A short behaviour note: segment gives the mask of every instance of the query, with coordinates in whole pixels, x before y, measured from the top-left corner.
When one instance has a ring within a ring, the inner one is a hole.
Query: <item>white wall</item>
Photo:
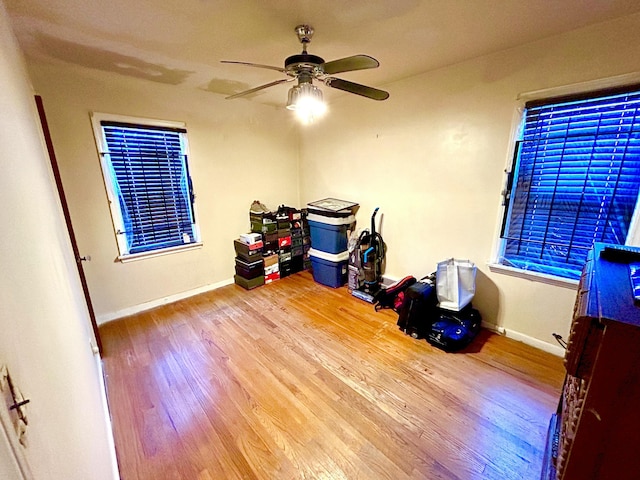
[[[359,202],[361,207],[358,217],[359,227],[368,226],[372,208],[379,206],[384,217],[381,232],[388,246],[387,274],[391,276],[424,275],[434,271],[437,262],[449,257],[469,258],[479,266],[478,291],[474,301],[486,321],[520,333],[532,341],[554,343],[552,331],[567,337],[575,292],[572,288],[553,286],[491,272],[488,267],[497,230],[504,170],[512,154],[508,149],[518,94],[640,71],[640,16],[635,15],[462,63],[384,86],[391,93],[387,102],[376,102],[354,96],[343,96],[331,107],[328,119],[307,130],[301,152],[301,200],[305,202],[331,196]],[[417,56],[430,54],[416,50]]]
[[[29,422],[27,433],[28,447],[25,452],[36,479],[100,480],[114,478],[108,428],[101,395],[101,379],[90,343],[89,319],[81,293],[77,272],[41,135],[31,88],[19,49],[11,31],[4,5],[0,2],[0,205],[0,257],[2,261],[0,284],[0,364],[7,364],[14,382],[30,401],[26,409]],[[6,465],[9,459],[5,457],[0,462]]]
[[[248,227],[246,209],[256,197],[273,207],[281,203],[297,205],[329,196],[358,201],[362,205],[358,218],[360,226],[368,226],[372,208],[381,206],[382,233],[388,245],[387,274],[395,277],[430,274],[438,261],[452,256],[471,259],[479,265],[477,305],[486,320],[545,348],[555,348],[552,331],[567,337],[575,290],[491,272],[488,267],[499,224],[503,172],[512,154],[509,147],[518,94],[640,71],[640,16],[634,15],[466,62],[387,85],[392,97],[387,102],[375,102],[355,96],[342,96],[331,106],[328,118],[306,129],[298,141],[297,130],[286,111],[243,100],[225,101],[218,95],[60,64],[30,63],[30,72],[37,90],[43,96],[82,255],[93,257],[85,267],[99,321],[115,318],[147,304],[228,281],[233,273],[232,239]],[[117,251],[89,119],[90,110],[187,122],[191,150],[190,167],[194,178],[204,249],[127,264],[116,262]]]
[[[296,128],[286,110],[263,106],[241,99],[226,101],[222,96],[202,91],[166,85],[68,65],[32,64],[30,71],[36,89],[43,98],[81,255],[91,255],[91,261],[83,263],[99,323],[133,312],[142,304],[153,304],[181,294],[209,288],[232,278],[234,270],[233,240],[249,229],[249,206],[257,198],[273,209],[282,204],[298,206],[298,149]],[[115,260],[118,253],[90,120],[91,111],[186,122],[190,150],[189,165],[194,184],[198,215],[204,247],[196,250],[123,264]]]

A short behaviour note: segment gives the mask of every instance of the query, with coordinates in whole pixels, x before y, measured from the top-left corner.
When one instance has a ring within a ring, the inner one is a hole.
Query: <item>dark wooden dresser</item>
[[[597,244],[590,253],[581,278],[574,309],[572,324],[565,357],[566,377],[557,412],[551,418],[541,479],[546,480],[640,480],[640,307],[634,304],[628,263],[609,261],[599,256],[606,245]]]

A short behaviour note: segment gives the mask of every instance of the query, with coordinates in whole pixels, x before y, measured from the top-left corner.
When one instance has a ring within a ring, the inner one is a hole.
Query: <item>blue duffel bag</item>
[[[481,314],[469,304],[460,311],[454,311],[438,308],[436,317],[432,323],[426,338],[429,343],[448,352],[460,350],[469,345],[476,336],[480,330],[481,322]]]

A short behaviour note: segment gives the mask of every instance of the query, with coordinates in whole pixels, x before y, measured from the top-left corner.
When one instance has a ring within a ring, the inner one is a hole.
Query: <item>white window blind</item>
[[[579,278],[588,251],[596,241],[624,245],[637,201],[640,181],[640,92],[637,88],[597,93],[586,96],[530,102],[525,105],[524,126],[521,140],[517,143],[512,190],[507,192],[507,209],[502,231],[503,247],[500,263],[522,269],[569,278]]]
[[[123,255],[160,250],[197,242],[193,206],[193,196],[184,142],[185,129],[150,126],[107,121],[100,121],[106,151],[102,152],[109,171],[112,191],[117,199],[120,217],[116,222],[116,234],[125,240],[118,243],[125,246]]]

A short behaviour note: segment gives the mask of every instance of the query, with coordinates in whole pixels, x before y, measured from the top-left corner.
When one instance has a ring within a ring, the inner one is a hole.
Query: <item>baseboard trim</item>
[[[526,344],[530,345],[539,349],[560,357],[564,357],[566,351],[561,346],[546,342],[513,330],[508,329],[504,329],[506,336],[515,340],[520,341]]]
[[[231,278],[216,283],[207,285],[194,289],[147,302],[124,309],[102,315],[97,316],[97,321],[98,325],[102,325],[108,322],[132,315],[164,305],[223,287],[231,284],[235,281]]]
[[[482,328],[484,328],[498,334],[504,335],[504,329],[502,329],[496,325],[492,323],[489,323],[483,320],[481,323]]]
[[[103,406],[103,411],[105,418],[107,436],[107,440],[111,464],[113,480],[121,480],[117,459],[112,423],[106,388],[106,381],[101,356],[96,354],[94,356],[97,366],[98,373],[100,381],[100,393]]]
[[[514,330],[504,328],[491,323],[482,321],[482,327],[504,336],[521,342],[557,356],[564,357],[565,351],[561,346],[546,342],[543,341]]]

